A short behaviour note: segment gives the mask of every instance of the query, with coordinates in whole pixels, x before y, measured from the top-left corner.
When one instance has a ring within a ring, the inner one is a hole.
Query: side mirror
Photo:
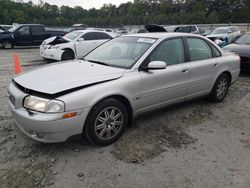
[[[234,33],[231,31],[232,30],[228,31],[228,34]]]
[[[80,38],[79,37],[78,42],[80,42],[84,41],[84,38]]]
[[[161,61],[153,61],[149,63],[147,67],[143,68],[145,70],[161,70],[166,69],[167,66],[165,62]]]

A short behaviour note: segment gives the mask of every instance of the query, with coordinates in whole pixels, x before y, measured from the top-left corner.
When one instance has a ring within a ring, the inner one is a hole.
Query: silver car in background
[[[241,33],[240,29],[236,26],[230,26],[228,27],[219,27],[215,29],[208,35],[206,37],[213,41],[216,41],[214,40],[218,39],[222,41],[226,41],[227,43],[228,44],[232,42],[238,37],[239,37]]]
[[[141,113],[163,107],[174,103],[186,101],[201,96],[208,97],[211,101],[218,102],[222,101],[226,95],[229,87],[238,77],[240,70],[240,58],[235,54],[228,52],[224,52],[209,40],[201,36],[182,33],[147,33],[122,36],[105,43],[84,57],[84,59],[50,65],[20,75],[14,78],[8,89],[9,97],[9,106],[19,128],[28,136],[38,141],[50,143],[66,141],[77,135],[84,135],[93,143],[99,145],[107,145],[116,141],[123,133],[126,127],[131,124],[134,117]]]

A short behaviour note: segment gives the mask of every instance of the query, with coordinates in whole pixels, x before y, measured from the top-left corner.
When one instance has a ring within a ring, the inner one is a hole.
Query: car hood
[[[59,36],[54,36],[56,37],[52,37],[47,39],[42,43],[45,45],[55,45],[65,43],[71,42],[69,41],[64,38]]]
[[[223,49],[225,50],[234,52],[241,56],[248,57],[250,57],[250,45],[244,44],[231,44],[229,45],[224,47]]]
[[[205,36],[208,38],[218,38],[222,37],[222,38],[226,36],[226,34],[212,34]]]
[[[98,64],[88,62],[81,60],[73,60],[75,61],[60,62],[62,63],[51,65],[45,66],[41,68],[24,73],[14,78],[14,83],[22,89],[26,91],[28,90],[50,95],[55,95],[61,92],[64,92],[70,90],[75,90],[90,86],[96,84],[104,82],[113,80],[122,77],[125,71],[124,69],[116,68]]]
[[[166,32],[168,31],[164,28],[158,25],[145,25],[144,28],[149,32]]]

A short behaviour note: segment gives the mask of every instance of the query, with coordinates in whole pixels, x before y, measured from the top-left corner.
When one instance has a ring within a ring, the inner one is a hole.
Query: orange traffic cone
[[[15,52],[14,55],[14,73],[15,75],[21,73],[23,70],[21,66],[20,61],[19,55]]]

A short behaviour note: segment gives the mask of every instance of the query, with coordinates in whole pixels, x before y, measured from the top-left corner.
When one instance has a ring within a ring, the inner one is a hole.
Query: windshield
[[[3,29],[0,25],[0,33],[1,33],[5,32],[4,27]]]
[[[229,29],[223,29],[219,28],[214,30],[211,32],[211,35],[216,34],[226,34],[228,30]]]
[[[106,43],[105,43],[90,53],[86,56],[85,56],[84,60],[93,62],[97,62],[111,66],[123,68],[131,68],[139,59],[152,45],[152,44],[157,40],[152,38],[130,37],[119,37],[121,38],[116,38]]]
[[[21,26],[17,25],[9,29],[10,32],[14,32],[16,30]]]
[[[243,35],[234,42],[237,44],[250,44],[250,33],[248,33]]]
[[[75,31],[71,32],[63,36],[63,38],[67,39],[68,40],[74,40],[80,36],[83,32],[81,31]]]

